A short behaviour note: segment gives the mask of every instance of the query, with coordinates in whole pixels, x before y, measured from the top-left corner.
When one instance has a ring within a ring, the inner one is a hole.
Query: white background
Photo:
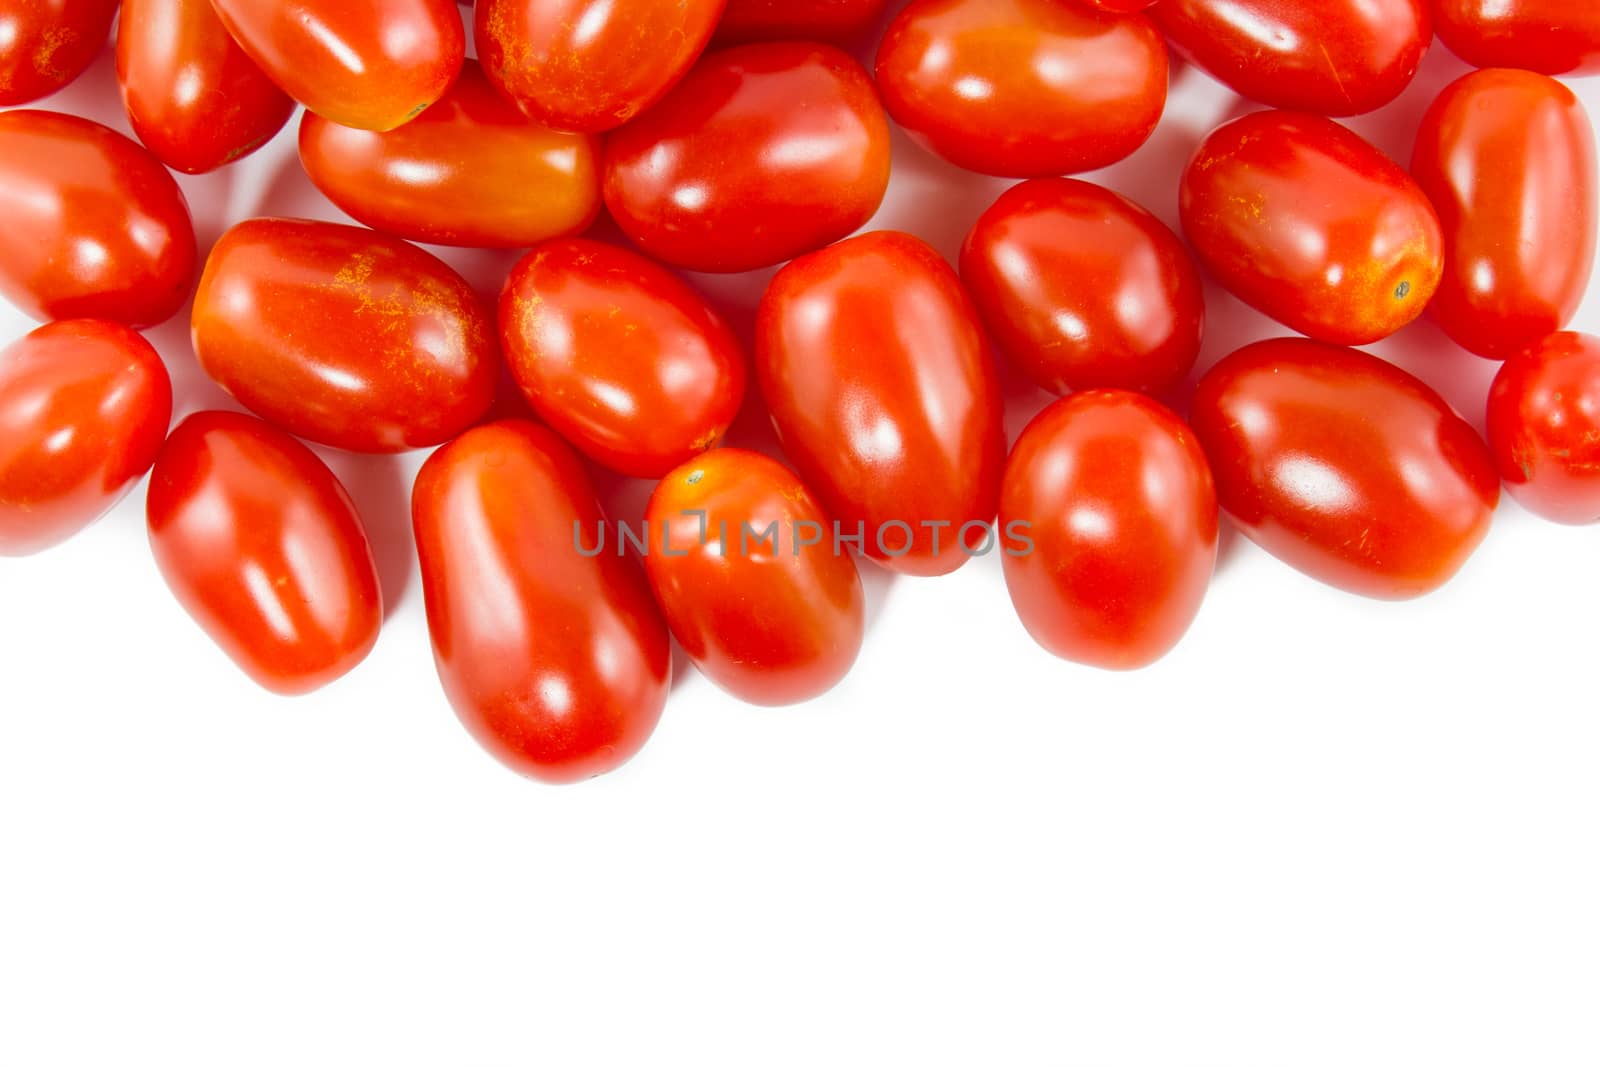
[[[142,485],[107,519],[58,551],[0,563],[0,1064],[761,1064],[888,1063],[1146,1065],[1586,1065],[1600,1063],[1600,699],[1600,530],[1548,526],[1506,501],[1487,544],[1453,585],[1420,603],[1371,603],[1315,584],[1230,533],[1209,601],[1180,650],[1143,674],[1110,675],[1056,661],[1032,645],[1012,613],[994,558],[937,581],[868,575],[871,626],[858,670],[831,696],[781,712],[738,706],[685,666],[654,742],[623,771],[576,788],[520,781],[481,753],[457,725],[434,679],[406,515],[410,479],[420,460],[331,456],[371,527],[392,612],[374,655],[354,674],[314,696],[288,702],[255,689],[190,622],[164,587],[144,543]],[[1177,175],[1201,135],[1243,105],[1196,71],[1178,69],[1168,116],[1151,144],[1101,177],[1175,223]],[[911,228],[953,257],[966,228],[1006,183],[962,175],[897,138],[892,195],[873,226]],[[292,130],[226,175],[183,180],[207,244],[227,222],[266,212],[336,217],[299,174]],[[1492,369],[1422,323],[1377,349],[1425,377],[1478,424]],[[1438,46],[1400,103],[1354,125],[1402,160],[1426,102],[1464,68]],[[1283,332],[1213,288],[1203,368],[1245,341]],[[150,334],[172,367],[182,412],[224,402],[196,371],[183,316]],[[123,128],[108,57],[47,106],[83,112]],[[448,253],[488,293],[515,257]],[[760,278],[713,283],[736,320],[755,302]],[[641,506],[641,487],[607,485],[620,512]],[[1013,434],[1044,398],[1016,393]],[[1600,298],[1590,298],[1578,326],[1600,333]],[[5,342],[32,325],[0,307]],[[1573,85],[1600,115],[1600,79]]]

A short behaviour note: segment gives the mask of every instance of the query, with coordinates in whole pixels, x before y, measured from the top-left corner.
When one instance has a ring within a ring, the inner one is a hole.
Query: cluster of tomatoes
[[[467,59],[463,16],[449,0],[122,0],[115,67],[137,142],[81,117],[33,108],[0,112],[0,293],[46,324],[0,352],[0,554],[25,555],[64,540],[101,515],[149,470],[148,531],[158,565],[182,605],[256,682],[287,694],[315,689],[357,666],[378,638],[382,596],[363,522],[333,474],[302,441],[373,454],[436,447],[414,484],[412,516],[437,667],[451,704],[485,747],[520,772],[563,782],[613,769],[646,742],[668,695],[670,634],[716,683],[752,703],[785,704],[824,693],[852,667],[864,633],[858,556],[903,574],[938,576],[996,550],[1021,621],[1050,652],[1107,668],[1139,668],[1172,649],[1195,617],[1215,566],[1221,511],[1272,554],[1327,583],[1380,599],[1420,596],[1450,579],[1485,536],[1504,481],[1528,508],[1564,523],[1600,521],[1600,341],[1567,332],[1593,267],[1597,207],[1594,136],[1578,99],[1552,75],[1600,74],[1600,4],[1554,0],[913,0],[892,14],[870,72],[844,50],[887,18],[887,0],[479,0],[470,16],[478,60]],[[1180,178],[1183,237],[1127,198],[1067,175],[1122,160],[1150,137],[1166,106],[1170,48],[1266,108],[1212,131]],[[201,258],[188,210],[170,170],[206,173],[254,151],[288,122],[298,102],[300,160],[316,188],[365,227],[266,217],[234,225]],[[887,230],[849,237],[877,212],[890,176],[890,120],[954,165],[1021,180],[975,221],[955,269],[917,236]],[[29,103],[75,78],[105,43],[116,0],[0,1],[0,104]],[[1464,348],[1504,363],[1488,401],[1488,442],[1419,379],[1361,350],[1429,311]],[[1435,35],[1479,70],[1448,86],[1423,119],[1408,171],[1332,119],[1385,105],[1410,82]],[[1223,359],[1173,411],[1202,343],[1202,271],[1301,337],[1256,343]],[[137,330],[173,317],[193,296],[192,343],[202,369],[253,415],[202,411],[168,432],[174,402],[164,363]],[[759,303],[752,352],[678,270],[739,272],[780,266]],[[657,483],[637,542],[613,549],[586,462]],[[446,263],[411,242],[525,250],[492,308]],[[1059,395],[1007,449],[994,349],[1032,382]],[[750,385],[758,389],[791,465],[721,444]],[[494,416],[504,367],[537,419]],[[603,207],[635,248],[580,238]]]

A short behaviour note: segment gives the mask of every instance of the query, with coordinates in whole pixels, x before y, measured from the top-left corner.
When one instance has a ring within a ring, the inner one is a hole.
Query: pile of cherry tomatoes
[[[451,0],[121,0],[114,55],[124,105],[139,142],[75,115],[23,107],[0,112],[0,294],[45,324],[0,352],[0,555],[25,555],[61,542],[97,519],[149,471],[146,519],[157,564],[180,603],[249,676],[274,691],[301,694],[353,670],[377,641],[383,599],[362,517],[309,443],[373,454],[436,447],[415,481],[411,514],[437,668],[452,706],[482,744],[518,772],[562,782],[614,769],[648,740],[667,698],[672,637],[712,681],[754,704],[788,704],[823,694],[852,667],[864,636],[859,558],[907,575],[941,576],[992,550],[1025,628],[1053,654],[1106,668],[1139,668],[1170,651],[1193,621],[1214,572],[1221,513],[1273,555],[1328,584],[1376,598],[1416,597],[1449,581],[1486,535],[1504,483],[1528,509],[1565,524],[1600,521],[1600,340],[1564,331],[1585,293],[1595,256],[1597,177],[1590,119],[1558,75],[1600,74],[1600,4],[1565,0],[916,0],[631,0],[480,0],[466,17]],[[1069,175],[1120,161],[1149,139],[1165,107],[1173,53],[1266,107],[1213,130],[1179,176],[1182,238],[1135,202]],[[202,250],[172,171],[208,173],[256,150],[289,121],[300,104],[299,157],[312,183],[363,227],[273,217],[243,221]],[[975,220],[955,267],[911,233],[866,232],[889,181],[891,121],[928,151],[968,170],[1020,180]],[[30,104],[77,77],[108,40],[116,0],[0,0],[0,105]],[[1427,384],[1354,347],[1386,338],[1427,311],[1462,348],[1503,363],[1487,401],[1487,442]],[[1449,85],[1425,114],[1406,168],[1333,119],[1382,108],[1410,82],[1435,35],[1478,70]],[[192,299],[193,348],[202,369],[250,413],[201,411],[170,430],[173,392],[162,360],[138,331],[173,317]],[[1202,271],[1298,336],[1248,345],[1190,384],[1205,321]],[[777,266],[746,343],[678,272],[748,272]],[[493,307],[443,261],[413,243],[524,250]],[[589,465],[657,483],[640,530],[608,530]],[[721,443],[750,390],[758,390],[790,464]],[[1007,445],[997,361],[1059,397]],[[886,22],[871,71],[846,52]],[[604,209],[627,242],[582,238]],[[521,417],[503,417],[502,379],[527,401]]]

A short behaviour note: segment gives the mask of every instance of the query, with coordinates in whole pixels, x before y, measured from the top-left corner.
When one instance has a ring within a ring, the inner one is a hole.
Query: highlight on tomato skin
[[[118,0],[29,0],[23,3],[9,3],[0,12],[0,107],[30,103],[61,89],[76,79],[89,67],[105,43],[118,7]]]
[[[1487,404],[1488,439],[1500,473],[1511,495],[1526,509],[1551,521],[1578,526],[1600,522],[1600,338],[1575,332],[1556,333],[1505,361],[1493,381]]]
[[[1550,75],[1581,76],[1600,74],[1600,6],[1583,0],[1434,0],[1436,31],[1441,42],[1463,61],[1480,68],[1521,68]]]

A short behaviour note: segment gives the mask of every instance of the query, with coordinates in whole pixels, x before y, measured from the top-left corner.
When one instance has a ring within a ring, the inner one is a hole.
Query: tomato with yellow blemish
[[[0,6],[0,107],[28,103],[59,90],[74,80],[92,63],[106,40],[118,7],[118,0],[27,0]]]

